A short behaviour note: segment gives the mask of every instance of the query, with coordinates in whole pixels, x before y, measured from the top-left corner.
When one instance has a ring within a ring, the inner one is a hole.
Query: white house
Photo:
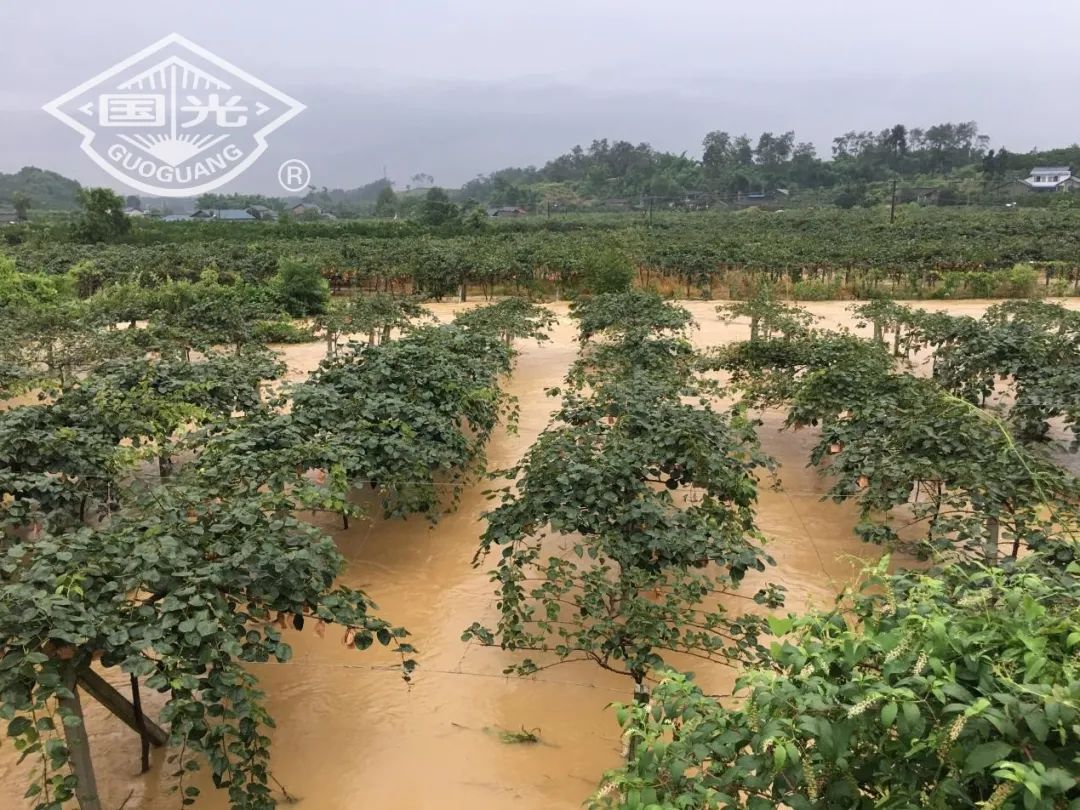
[[[1028,178],[1019,181],[1033,191],[1071,191],[1080,189],[1080,179],[1072,174],[1071,167],[1065,166],[1034,167]]]

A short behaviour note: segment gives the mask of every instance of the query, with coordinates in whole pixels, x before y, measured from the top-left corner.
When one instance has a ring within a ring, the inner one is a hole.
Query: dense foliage
[[[31,202],[34,208],[50,211],[72,211],[78,207],[79,184],[55,172],[27,166],[11,174],[0,173],[0,205],[7,204],[15,205],[20,194]]]
[[[20,276],[0,266],[4,302],[19,324],[62,322],[86,347],[69,366],[45,363],[64,338],[30,330],[8,350],[17,381],[47,386],[38,403],[0,411],[0,715],[8,721],[7,735],[35,771],[27,796],[36,808],[56,808],[76,799],[83,808],[99,808],[77,694],[92,664],[118,668],[140,685],[168,694],[161,717],[175,749],[182,802],[190,805],[199,792],[182,778],[205,763],[233,807],[273,808],[268,731],[273,725],[257,680],[244,664],[291,658],[287,632],[338,624],[344,643],[361,651],[378,642],[398,652],[406,679],[414,666],[406,632],[378,617],[367,594],[334,583],[345,562],[330,536],[295,516],[307,509],[337,512],[347,519],[363,511],[350,499],[355,488],[371,484],[388,514],[424,513],[435,522],[467,478],[483,469],[483,446],[499,418],[513,415],[513,403],[499,390],[499,377],[510,370],[513,336],[541,337],[552,319],[524,302],[505,302],[489,314],[474,310],[462,326],[422,326],[396,341],[388,340],[390,327],[407,328],[422,311],[412,302],[353,302],[350,312],[390,312],[390,320],[364,321],[364,327],[386,329],[382,343],[352,343],[333,353],[304,383],[271,387],[284,368],[249,330],[266,309],[243,285],[222,288],[215,274],[149,291],[141,301],[100,294],[81,302],[33,293],[52,289],[46,277]],[[149,321],[117,329],[117,319]],[[44,341],[49,352],[28,353]]]
[[[889,557],[879,563],[858,592],[843,595],[833,610],[767,619],[774,640],[767,655],[744,672],[730,701],[706,695],[685,675],[668,671],[648,702],[619,708],[619,718],[631,743],[627,766],[610,773],[592,801],[593,807],[658,808],[956,808],[1052,808],[1080,806],[1080,684],[1076,652],[1080,644],[1080,571],[1076,560],[1080,483],[1029,442],[1045,442],[1046,424],[1070,415],[1062,399],[1040,392],[1046,378],[1070,378],[1078,357],[1073,313],[1040,302],[1010,302],[991,308],[981,320],[926,313],[879,300],[855,308],[874,327],[872,338],[810,329],[804,318],[760,294],[723,315],[759,319],[751,340],[716,350],[699,363],[706,369],[726,369],[747,406],[785,406],[788,427],[818,430],[809,460],[834,480],[826,497],[858,500],[861,520],[855,531],[868,540],[920,552],[936,561],[934,569],[889,572]],[[910,374],[908,352],[934,346],[933,379]],[[1002,379],[1011,409],[996,408],[989,395]],[[768,336],[770,320],[780,335]]]
[[[636,285],[686,297],[751,298],[759,280],[769,281],[775,298],[816,299],[877,296],[946,298],[1075,294],[1080,287],[1078,214],[1070,209],[1002,210],[909,210],[890,225],[888,215],[875,211],[797,210],[666,214],[650,224],[634,216],[473,223],[475,227],[424,227],[412,222],[337,222],[261,224],[249,230],[221,223],[161,224],[140,222],[117,243],[83,243],[62,226],[7,227],[0,234],[19,272],[72,277],[80,297],[109,286],[129,284],[151,289],[176,281],[194,281],[212,267],[223,284],[268,284],[296,257],[317,269],[335,290],[356,289],[420,293],[434,298],[511,290],[566,297],[592,287],[598,292],[624,287],[631,267]]]
[[[609,783],[594,802],[594,807],[657,808],[846,808],[947,809],[969,807],[1055,810],[1080,803],[1080,670],[1075,652],[1080,644],[1080,593],[1075,562],[1064,571],[1034,555],[1006,569],[948,567],[935,571],[886,575],[884,562],[860,592],[831,611],[772,621],[778,635],[766,666],[747,672],[739,681],[739,704],[729,708],[704,695],[687,677],[670,673],[655,691],[650,705],[623,708],[619,716],[640,752],[623,770],[609,775]]]
[[[1080,319],[1050,301],[1006,301],[977,318],[909,309],[893,298],[1070,293],[1080,281],[1076,219],[1070,211],[907,211],[891,226],[876,212],[811,211],[576,221],[494,224],[436,189],[424,195],[417,222],[260,224],[255,239],[212,225],[174,228],[127,221],[115,195],[89,190],[77,224],[5,230],[10,258],[0,255],[0,395],[40,391],[38,401],[0,414],[0,715],[35,772],[28,797],[50,810],[93,789],[66,770],[83,744],[77,684],[91,666],[118,667],[140,685],[167,693],[164,715],[182,774],[204,763],[237,808],[273,807],[265,699],[246,662],[290,659],[288,632],[337,624],[347,645],[363,650],[378,642],[399,653],[406,678],[414,667],[405,631],[380,618],[367,594],[334,583],[344,561],[328,535],[296,517],[308,511],[362,517],[362,489],[381,516],[439,518],[486,468],[485,445],[499,422],[514,426],[517,404],[501,389],[519,339],[546,340],[554,316],[525,296],[464,310],[448,325],[434,322],[425,300],[512,291],[572,296],[580,349],[560,389],[554,418],[493,496],[475,563],[490,562],[499,617],[467,628],[465,638],[521,654],[506,671],[521,674],[579,659],[630,677],[639,703],[621,711],[630,759],[594,801],[630,807],[1055,807],[1077,804],[1076,547],[1080,483],[1047,453],[1062,430],[1080,447]],[[783,407],[788,428],[814,430],[808,461],[829,478],[827,498],[857,503],[861,538],[934,561],[929,571],[875,572],[867,587],[824,613],[776,618],[783,590],[757,575],[754,593],[740,587],[772,564],[755,521],[757,487],[775,468],[759,445],[752,408]],[[674,292],[736,298],[716,308],[722,321],[749,322],[749,340],[701,354],[690,344],[691,314],[663,299]],[[745,668],[737,703],[722,705],[669,667],[697,659]],[[822,331],[806,311],[782,299],[867,296],[852,309],[872,333]],[[323,339],[327,356],[312,374],[290,385],[267,341]],[[885,141],[853,136],[840,145],[854,168]],[[974,148],[956,131],[939,168]],[[894,129],[891,162],[932,160],[900,149]],[[717,397],[737,393],[742,401],[722,410]],[[758,143],[782,155],[784,137]]]
[[[554,662],[583,659],[631,677],[639,694],[645,690],[645,678],[671,653],[727,662],[755,660],[762,621],[751,615],[731,615],[716,600],[736,589],[749,570],[763,571],[770,561],[761,548],[754,525],[755,471],[769,463],[757,447],[752,426],[740,412],[726,415],[713,410],[704,397],[689,405],[679,395],[704,390],[686,363],[679,380],[660,369],[632,362],[652,344],[665,353],[673,344],[659,332],[686,330],[690,319],[686,312],[647,295],[632,292],[588,298],[575,308],[583,345],[581,364],[572,371],[554,424],[543,432],[520,463],[503,474],[518,483],[501,491],[499,507],[489,513],[476,563],[497,551],[500,556],[491,578],[496,583],[500,618],[494,629],[474,623],[464,638],[535,654],[508,669],[525,675]],[[770,586],[756,592],[754,601],[778,605],[779,591]],[[593,352],[591,339],[603,334],[605,350]]]
[[[1003,542],[1014,559],[1023,547],[1042,545],[1063,517],[1075,515],[1080,487],[1075,477],[1040,454],[1018,445],[1005,424],[948,391],[935,381],[892,369],[893,361],[881,343],[832,333],[819,333],[794,341],[781,339],[751,341],[720,350],[708,363],[732,371],[732,383],[744,390],[750,403],[788,406],[787,427],[794,428],[813,426],[820,430],[809,459],[834,480],[828,494],[836,500],[856,499],[859,503],[861,520],[855,531],[866,540],[894,544],[909,540],[919,553],[930,554],[948,549],[996,560]]]
[[[1064,165],[1080,163],[1080,150],[1075,146],[1043,153],[1013,154],[1004,149],[995,150],[973,121],[918,127],[898,124],[876,131],[849,131],[832,139],[830,157],[820,157],[813,143],[797,141],[796,132],[764,132],[756,137],[717,130],[706,133],[701,143],[701,158],[659,151],[646,143],[635,144],[624,140],[595,139],[586,147],[578,146],[538,167],[506,168],[468,182],[461,195],[500,205],[534,205],[544,201],[568,206],[597,198],[659,198],[665,203],[693,207],[706,193],[720,199],[775,190],[831,190],[825,198],[840,205],[845,198],[860,203],[869,184],[898,178],[915,185],[945,187],[952,193],[992,188],[1036,165]]]

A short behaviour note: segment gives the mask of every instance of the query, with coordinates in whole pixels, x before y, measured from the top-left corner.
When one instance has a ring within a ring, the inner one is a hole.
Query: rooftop
[[[216,212],[216,218],[220,220],[255,220],[258,219],[246,210],[240,209],[221,209]]]

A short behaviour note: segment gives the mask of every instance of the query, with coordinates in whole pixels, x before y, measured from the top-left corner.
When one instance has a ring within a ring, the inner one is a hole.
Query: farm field
[[[1048,32],[1080,30],[1080,2],[1025,2],[1027,26],[975,3],[823,4],[780,0],[765,12],[714,3],[316,3],[45,3],[2,11],[0,166],[0,810],[1080,810],[1080,115],[1068,109],[1076,58]]]
[[[111,285],[130,283],[153,287],[170,281],[195,280],[209,267],[216,268],[225,283],[263,284],[275,274],[280,257],[300,259],[317,266],[335,290],[411,291],[433,298],[454,297],[464,281],[473,296],[492,292],[566,298],[585,286],[606,253],[617,253],[635,265],[635,284],[678,298],[744,298],[757,277],[769,278],[783,297],[805,300],[853,299],[882,295],[908,299],[999,298],[1080,294],[1080,211],[1058,206],[1032,210],[909,207],[900,212],[893,224],[883,208],[849,211],[833,209],[715,211],[696,213],[666,213],[647,219],[640,213],[525,218],[521,220],[424,225],[413,221],[362,220],[349,222],[262,223],[240,228],[223,223],[138,223],[123,235],[89,241],[59,226],[28,225],[4,230],[2,248],[20,271],[70,277],[81,296]]]
[[[601,774],[622,764],[620,730],[608,703],[630,701],[630,681],[587,661],[566,663],[524,678],[502,673],[522,655],[461,638],[472,622],[494,625],[499,619],[487,565],[471,566],[492,502],[484,494],[494,483],[469,479],[461,485],[457,505],[432,524],[424,513],[383,518],[375,495],[352,495],[369,512],[346,527],[332,508],[308,518],[332,537],[346,562],[335,584],[360,589],[378,604],[378,614],[407,629],[417,650],[411,684],[402,683],[400,657],[378,645],[362,655],[338,642],[341,632],[331,625],[325,637],[285,628],[281,636],[293,649],[288,663],[248,663],[267,695],[266,708],[276,722],[271,759],[273,775],[302,806],[330,810],[360,807],[575,808],[596,791]],[[785,611],[828,610],[840,590],[852,583],[862,563],[876,560],[882,548],[861,542],[854,531],[861,512],[855,500],[825,501],[832,481],[806,464],[819,438],[817,429],[782,430],[787,408],[775,404],[757,411],[761,449],[778,461],[779,488],[769,487],[765,472],[757,471],[756,524],[776,565],[767,572],[768,581],[786,587]],[[545,389],[562,386],[579,355],[578,325],[564,302],[545,307],[558,318],[546,343],[519,338],[513,369],[500,385],[520,406],[515,433],[502,424],[491,428],[484,462],[490,471],[518,464],[549,425],[560,400],[545,395]],[[145,810],[178,806],[163,751],[154,751],[150,773],[138,776],[139,738],[95,703],[87,702],[86,719],[103,806]],[[699,327],[688,332],[695,349],[704,350],[746,341],[750,319],[719,320],[715,302],[681,301]],[[323,342],[274,346],[285,366],[284,379],[299,382],[318,369],[328,350]],[[821,330],[851,329],[868,339],[872,328],[840,301],[806,303]],[[0,807],[22,807],[27,771],[16,765],[17,752],[9,744],[0,749]],[[734,682],[733,668],[673,655],[670,664],[695,671],[706,693],[729,693]],[[202,789],[196,808],[229,808],[227,792],[215,790],[205,767],[184,784]],[[981,317],[992,301],[921,303],[927,311]],[[441,323],[484,304],[479,303],[426,303]],[[144,689],[144,703],[151,717],[161,708],[164,697]],[[508,742],[502,735],[535,730],[537,742]],[[892,566],[926,565],[898,551]],[[108,675],[118,689],[126,689],[126,677],[111,668]],[[926,376],[926,349],[914,356],[919,375]],[[713,399],[719,407],[734,401],[734,388]],[[1050,429],[1055,440],[1069,440],[1057,419]],[[1075,456],[1061,452],[1057,457],[1076,470]],[[558,542],[574,543],[572,531]],[[748,583],[762,578],[751,570]]]

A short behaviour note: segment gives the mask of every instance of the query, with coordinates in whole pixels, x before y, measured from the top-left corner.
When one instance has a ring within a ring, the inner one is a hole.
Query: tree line
[[[881,130],[850,131],[833,138],[828,155],[821,155],[814,143],[798,140],[795,131],[761,133],[758,137],[721,130],[710,131],[703,137],[701,158],[661,151],[644,142],[636,144],[623,140],[596,139],[587,147],[578,146],[538,167],[507,168],[478,178],[462,186],[462,196],[504,205],[532,204],[557,193],[553,186],[561,185],[584,197],[670,197],[705,192],[733,195],[783,188],[787,190],[850,190],[871,183],[897,178],[910,183],[941,184],[944,178],[973,178],[986,187],[1040,164],[1063,165],[1080,164],[1080,146],[1021,154],[991,147],[991,138],[980,132],[976,122],[968,121],[920,127],[897,124]]]
[[[850,130],[834,137],[824,155],[815,144],[798,138],[794,130],[753,135],[718,128],[703,135],[699,155],[663,151],[645,143],[599,137],[586,146],[578,145],[540,166],[508,167],[477,176],[457,189],[445,190],[456,204],[467,206],[548,206],[570,209],[609,199],[639,200],[644,197],[669,199],[706,194],[728,197],[783,189],[790,192],[815,193],[825,202],[863,199],[868,186],[896,179],[911,186],[939,186],[968,193],[993,189],[1039,165],[1080,166],[1080,145],[1019,152],[995,145],[974,120],[915,126],[899,123],[882,129]],[[420,172],[411,176],[403,194],[395,190],[393,181],[385,176],[355,188],[311,187],[301,200],[343,218],[416,216],[435,180],[431,175]],[[74,210],[78,204],[79,185],[54,173],[28,167],[13,175],[0,175],[0,202],[16,206],[23,220],[29,210]],[[253,194],[205,194],[194,203],[200,208],[243,208],[260,204],[282,213],[296,201]]]

